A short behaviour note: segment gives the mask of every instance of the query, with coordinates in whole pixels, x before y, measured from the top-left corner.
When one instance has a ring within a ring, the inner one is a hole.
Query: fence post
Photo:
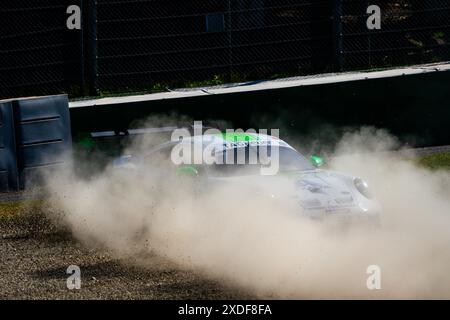
[[[228,17],[228,51],[229,57],[228,55],[229,71],[229,75],[228,73],[229,78],[228,81],[231,82],[233,81],[233,59],[232,38],[232,15],[231,4],[231,0],[228,0],[228,5],[227,9]]]
[[[343,51],[342,34],[343,30],[342,21],[342,0],[332,0],[333,29],[332,27],[333,51],[333,57],[334,63],[333,61],[335,71],[343,71]]]
[[[80,53],[79,64],[80,71],[79,74],[79,79],[81,95],[86,95],[87,92],[85,80],[85,62],[86,64],[85,57],[85,43],[84,36],[85,38],[84,22],[85,20],[83,15],[85,7],[84,6],[84,0],[80,0],[79,2],[82,16],[81,19],[81,29],[79,33],[79,37],[78,41],[79,45],[79,55]]]
[[[88,90],[90,95],[98,95],[97,77],[98,79],[97,42],[97,0],[86,0],[85,11],[86,9],[85,20],[86,22],[85,27],[87,31],[87,36],[85,37],[86,57],[86,68],[87,66],[86,75],[86,80],[88,84]]]

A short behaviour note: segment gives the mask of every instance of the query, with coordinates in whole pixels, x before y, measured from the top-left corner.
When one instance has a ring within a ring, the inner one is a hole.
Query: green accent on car
[[[79,140],[79,145],[80,145],[87,148],[92,148],[95,144],[93,140],[91,138],[87,137],[88,138],[85,138],[80,141]]]
[[[324,163],[324,162],[322,158],[318,156],[312,155],[310,158],[311,161],[314,166],[319,167],[323,165]]]
[[[178,167],[177,168],[177,173],[189,176],[198,176],[198,174],[199,174],[197,169],[195,166],[183,165]]]
[[[225,140],[229,142],[241,142],[256,141],[260,139],[257,135],[243,132],[231,132],[229,133],[225,132],[219,135]]]

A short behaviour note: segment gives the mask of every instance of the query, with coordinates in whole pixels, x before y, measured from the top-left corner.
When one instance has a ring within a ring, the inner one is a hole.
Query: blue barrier
[[[26,188],[40,183],[40,174],[44,171],[51,170],[65,163],[65,155],[71,151],[72,145],[70,118],[68,107],[68,99],[66,95],[0,101],[0,192],[13,191]]]

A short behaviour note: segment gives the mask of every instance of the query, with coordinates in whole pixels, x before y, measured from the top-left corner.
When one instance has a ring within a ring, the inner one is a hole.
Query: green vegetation
[[[418,159],[418,163],[422,166],[429,168],[433,170],[439,169],[443,169],[450,170],[450,152],[441,152],[443,153],[439,153],[431,155],[421,157]]]
[[[230,80],[228,79],[226,75],[214,75],[211,79],[201,80],[194,80],[172,81],[166,83],[158,82],[146,85],[147,86],[137,87],[125,88],[113,90],[99,90],[98,95],[90,98],[99,98],[111,97],[124,96],[132,94],[145,94],[165,92],[171,91],[172,89],[183,88],[192,88],[213,86],[220,85],[232,82],[241,82],[247,79],[237,76]],[[77,97],[74,94],[73,97]],[[82,97],[84,98],[88,98],[90,97]]]
[[[43,206],[43,200],[22,200],[20,201],[10,202],[4,203],[0,203],[0,220],[10,219],[14,216],[25,214],[28,212],[40,210]]]

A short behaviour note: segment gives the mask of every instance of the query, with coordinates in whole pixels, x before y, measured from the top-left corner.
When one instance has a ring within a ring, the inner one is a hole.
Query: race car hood
[[[321,209],[326,208],[327,211],[332,211],[355,205],[354,196],[352,190],[352,178],[350,177],[333,172],[318,170],[314,171],[292,174],[291,178],[294,185],[294,191],[300,205],[305,209]]]
[[[303,208],[309,210],[319,209],[331,212],[338,211],[344,208],[355,206],[355,199],[352,188],[353,184],[353,178],[336,172],[320,170],[312,170],[310,171],[301,171],[284,173],[274,176],[263,176],[223,178],[225,180],[252,185],[259,188],[264,185],[264,190],[274,198],[284,201],[294,201]]]

